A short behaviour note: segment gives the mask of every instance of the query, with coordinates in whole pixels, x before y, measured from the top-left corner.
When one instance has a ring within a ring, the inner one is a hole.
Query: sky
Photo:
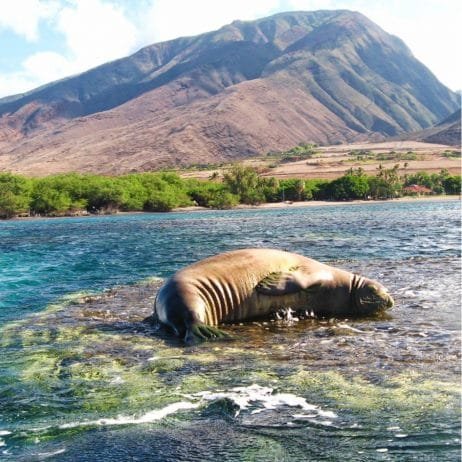
[[[453,90],[462,90],[462,43],[460,29],[462,22],[462,2],[458,0],[175,0],[0,0],[0,97],[25,92],[46,83],[87,70],[109,61],[129,55],[146,45],[183,36],[195,35],[216,29],[237,19],[252,20],[285,11],[309,11],[321,9],[347,9],[362,12],[386,31],[399,37],[408,45],[415,57],[424,63],[441,82]]]

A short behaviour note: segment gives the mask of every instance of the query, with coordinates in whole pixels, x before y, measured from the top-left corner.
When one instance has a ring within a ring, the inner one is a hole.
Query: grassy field
[[[461,167],[460,148],[410,141],[392,141],[379,143],[340,145],[321,147],[316,147],[307,153],[298,155],[291,153],[272,153],[244,161],[245,165],[257,168],[263,176],[281,178],[319,178],[331,180],[343,176],[349,169],[361,167],[367,174],[374,175],[381,164],[385,168],[390,168],[399,163],[399,175],[410,174],[422,171],[430,173],[437,173],[446,168],[450,174],[457,175],[461,173]],[[213,175],[224,173],[230,166],[202,166],[178,172],[183,178],[190,178],[207,179]]]

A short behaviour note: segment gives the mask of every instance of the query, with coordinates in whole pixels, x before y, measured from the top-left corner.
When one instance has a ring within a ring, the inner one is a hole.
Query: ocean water
[[[132,215],[0,222],[0,460],[112,461],[139,460],[176,461],[435,460],[460,461],[460,390],[461,214],[459,201],[423,201],[299,208]],[[219,252],[246,247],[272,247],[296,252],[381,281],[392,292],[397,304],[389,313],[370,319],[315,319],[252,323],[227,327],[235,340],[188,347],[142,320],[151,314],[154,297],[164,278],[187,264]]]

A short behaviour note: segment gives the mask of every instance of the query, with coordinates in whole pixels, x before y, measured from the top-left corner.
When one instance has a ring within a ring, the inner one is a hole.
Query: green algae
[[[436,378],[432,379],[415,372],[406,372],[398,374],[379,383],[374,383],[360,376],[349,378],[336,371],[320,372],[301,370],[288,378],[289,383],[296,386],[301,391],[320,396],[336,403],[341,408],[370,413],[392,409],[403,414],[426,413],[438,412],[453,406],[459,395],[459,384],[451,382],[445,382]]]
[[[71,412],[110,415],[115,413],[143,411],[147,408],[158,408],[179,400],[179,393],[201,391],[210,386],[215,386],[215,382],[195,373],[201,354],[186,355],[184,349],[164,347],[156,338],[132,333],[104,331],[84,325],[52,325],[47,312],[42,317],[34,316],[33,323],[23,321],[9,324],[3,331],[2,344],[10,347],[8,360],[2,359],[2,363],[8,365],[8,374],[2,378],[3,382],[20,382],[24,391],[35,396],[50,396],[55,392],[66,395]],[[212,356],[202,357],[206,363],[212,361]]]
[[[282,445],[276,441],[272,439],[260,436],[255,440],[252,448],[247,448],[243,451],[241,461],[244,462],[280,462],[289,461],[290,459],[289,455]]]
[[[179,358],[160,358],[156,360],[150,361],[150,363],[144,367],[144,370],[153,373],[162,373],[176,371],[180,369],[185,365],[185,361]]]
[[[196,374],[192,375],[185,376],[182,380],[180,387],[180,393],[195,393],[206,390],[212,390],[220,387],[214,378],[211,377],[210,374]]]
[[[264,384],[265,385],[269,383],[273,383],[279,380],[279,376],[275,371],[265,370],[258,370],[256,371],[251,371],[249,375],[249,380],[260,384]]]
[[[295,329],[283,331],[252,324],[228,327],[231,332],[241,334],[229,342],[210,342],[192,347],[180,346],[156,331],[154,327],[141,321],[149,312],[149,306],[140,311],[132,307],[133,294],[153,296],[148,289],[144,295],[134,287],[125,299],[113,294],[83,295],[69,299],[59,310],[55,304],[51,310],[5,326],[1,333],[0,344],[6,347],[7,355],[0,359],[0,366],[8,365],[8,374],[0,380],[11,387],[11,402],[18,393],[23,400],[7,411],[12,415],[23,413],[39,427],[42,422],[51,423],[49,434],[76,434],[85,430],[84,426],[68,430],[59,428],[60,423],[89,422],[118,416],[141,415],[179,401],[199,399],[194,394],[206,391],[229,390],[234,387],[255,384],[310,397],[309,402],[334,410],[343,409],[348,414],[374,417],[374,413],[392,410],[393,416],[411,418],[419,412],[425,415],[452,407],[457,399],[454,394],[455,386],[451,382],[393,370],[390,378],[385,380],[387,370],[379,371],[380,379],[369,379],[365,371],[352,378],[330,368],[334,361],[320,365],[312,359],[321,357],[318,346],[287,348],[296,338],[306,338]],[[252,448],[246,448],[241,460],[287,460],[287,453],[277,441],[258,435]],[[204,417],[234,418],[232,403],[224,400],[203,407]],[[310,363],[315,370],[308,370]]]
[[[60,382],[61,365],[61,356],[55,351],[35,351],[35,352],[25,357],[18,378],[24,384],[32,385],[37,388],[48,391],[58,386]]]
[[[161,406],[176,401],[180,393],[192,393],[249,383],[256,383],[272,386],[276,383],[296,388],[295,392],[314,394],[343,408],[364,412],[370,412],[392,408],[407,412],[418,409],[427,412],[435,412],[453,404],[458,390],[457,384],[429,379],[414,373],[402,373],[379,383],[372,382],[361,376],[349,378],[336,371],[318,371],[296,370],[294,365],[286,364],[283,369],[273,356],[283,351],[285,346],[276,344],[268,348],[247,349],[235,343],[202,346],[192,349],[169,347],[157,338],[146,335],[135,335],[131,332],[104,330],[84,324],[52,324],[46,313],[41,318],[34,315],[33,324],[12,323],[3,330],[2,344],[17,347],[10,358],[10,369],[26,388],[41,393],[49,393],[54,390],[66,390],[74,406],[85,412],[112,413],[126,410],[135,411],[151,406]]]
[[[150,397],[155,396],[161,384],[154,374],[143,374],[138,367],[126,367],[121,361],[105,356],[93,357],[91,362],[78,362],[71,365],[68,369],[68,384],[75,398],[79,398],[79,404],[83,410],[90,411],[105,412],[117,410],[142,408],[145,404],[151,401]]]

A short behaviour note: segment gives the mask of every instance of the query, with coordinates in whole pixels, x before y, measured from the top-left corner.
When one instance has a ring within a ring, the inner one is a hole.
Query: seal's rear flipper
[[[205,324],[199,323],[193,323],[187,330],[185,335],[184,340],[187,345],[193,345],[203,341],[219,339],[221,340],[226,339],[230,339],[233,337],[225,332],[215,327],[209,326]]]

